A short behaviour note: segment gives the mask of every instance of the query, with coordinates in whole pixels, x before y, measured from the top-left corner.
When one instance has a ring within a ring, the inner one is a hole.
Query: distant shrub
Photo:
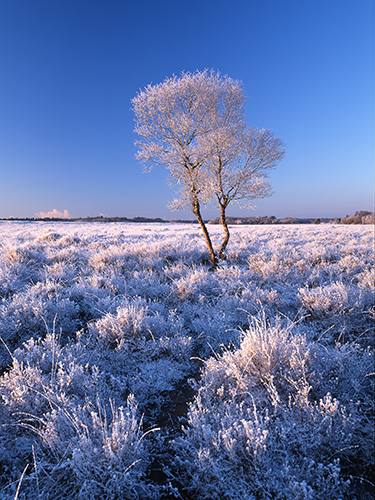
[[[375,222],[375,214],[368,211],[356,211],[353,215],[348,215],[340,219],[341,224],[374,224]]]
[[[375,224],[375,214],[373,213],[374,214],[369,214],[362,216],[361,224]]]

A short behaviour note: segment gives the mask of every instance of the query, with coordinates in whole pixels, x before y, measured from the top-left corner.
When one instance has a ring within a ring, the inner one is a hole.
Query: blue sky
[[[0,0],[0,216],[26,216],[53,208],[68,209],[73,216],[102,214],[110,215],[179,217],[190,215],[186,212],[171,213],[166,207],[173,195],[164,168],[144,175],[142,167],[134,158],[135,154],[131,100],[138,90],[150,82],[156,83],[173,74],[211,67],[243,81],[247,97],[246,114],[250,126],[271,128],[286,144],[287,154],[272,175],[273,197],[257,202],[254,211],[233,209],[231,213],[285,216],[338,216],[358,209],[373,209],[375,113],[374,87],[374,1],[369,0],[193,0],[186,2],[167,0]],[[210,217],[215,211],[209,207],[205,213]]]

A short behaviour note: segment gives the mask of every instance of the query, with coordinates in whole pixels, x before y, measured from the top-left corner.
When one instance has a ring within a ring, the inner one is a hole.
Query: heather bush
[[[371,389],[372,359],[369,352],[362,352],[358,347],[334,348],[327,349],[315,343],[309,344],[305,338],[278,324],[270,325],[263,319],[252,323],[244,335],[239,349],[208,360],[197,388],[197,394],[190,406],[184,436],[176,438],[174,445],[175,456],[170,473],[183,494],[205,498],[334,498],[349,493],[355,482],[350,480],[351,475],[357,476],[373,464],[373,415]]]
[[[12,367],[0,380],[0,396],[2,403],[1,417],[0,454],[3,473],[2,484],[4,493],[10,496],[14,493],[15,482],[20,476],[25,463],[29,463],[29,471],[23,481],[22,498],[80,497],[100,498],[104,495],[114,498],[123,495],[134,498],[153,497],[156,490],[144,480],[150,460],[147,444],[134,397],[130,394],[120,407],[116,401],[122,400],[118,386],[110,381],[93,365],[84,365],[77,363],[77,350],[61,347],[55,335],[49,335],[41,342],[29,341],[23,348],[15,352]]]

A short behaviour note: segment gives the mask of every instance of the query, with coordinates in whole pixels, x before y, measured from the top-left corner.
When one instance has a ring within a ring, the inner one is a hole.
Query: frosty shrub
[[[90,325],[90,330],[95,336],[97,341],[106,348],[113,349],[123,349],[125,342],[136,342],[139,335],[140,335],[144,320],[146,310],[144,306],[135,303],[133,304],[129,304],[125,307],[119,307],[117,310],[116,315],[108,314],[103,317],[96,322],[95,325]]]
[[[16,351],[12,369],[2,377],[0,384],[0,397],[2,401],[1,426],[6,431],[1,434],[0,443],[2,468],[7,474],[2,477],[3,492],[11,498],[14,493],[15,482],[21,474],[25,463],[29,463],[29,472],[23,481],[21,498],[77,498],[102,498],[104,494],[114,499],[124,495],[130,498],[154,497],[155,488],[147,484],[144,479],[150,460],[145,436],[133,396],[129,395],[124,406],[117,406],[114,400],[110,400],[112,385],[108,383],[95,366],[81,365],[77,362],[71,350],[60,346],[55,336],[49,334],[42,343],[31,341],[21,350]]]
[[[22,342],[27,340],[31,337],[37,338],[42,337],[49,331],[56,330],[63,330],[64,335],[73,335],[80,324],[79,317],[79,310],[75,303],[65,296],[65,291],[61,285],[53,281],[48,280],[43,283],[38,283],[25,289],[23,292],[15,294],[9,299],[0,303],[0,334],[3,341],[7,344],[8,348],[14,349],[18,347]],[[0,368],[4,368],[10,360],[10,356],[6,356],[6,352],[2,352],[3,356],[0,359]]]
[[[89,324],[87,330],[78,334],[79,342],[78,346],[82,346],[81,356],[98,366],[103,374],[107,374],[113,382],[120,386],[123,394],[134,393],[144,409],[147,405],[154,414],[159,405],[165,404],[165,399],[170,392],[174,390],[177,384],[191,372],[190,359],[192,352],[192,343],[191,338],[183,334],[181,322],[172,314],[166,314],[165,307],[149,304],[140,298],[132,301],[127,301],[117,308],[116,313],[108,313],[98,320]]]
[[[308,344],[305,338],[277,325],[271,326],[264,319],[252,323],[244,335],[239,349],[208,360],[198,386],[197,396],[190,406],[184,436],[176,439],[174,445],[175,454],[171,475],[187,495],[205,498],[335,498],[351,490],[350,474],[356,475],[373,464],[373,412],[371,408],[371,383],[372,359],[369,353],[362,353],[353,347],[341,350],[331,347],[330,352],[316,344]]]
[[[342,283],[333,283],[327,286],[319,287],[310,289],[303,288],[299,289],[299,292],[302,304],[311,312],[318,315],[320,314],[327,315],[334,313],[342,313],[351,306],[348,288]]]

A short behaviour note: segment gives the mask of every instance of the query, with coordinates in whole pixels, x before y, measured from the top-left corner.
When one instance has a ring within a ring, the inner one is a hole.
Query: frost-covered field
[[[233,226],[228,263],[216,272],[209,272],[204,247],[196,225],[149,225],[56,223],[0,223],[0,452],[0,498],[120,498],[160,498],[174,495],[180,498],[307,498],[372,497],[373,435],[373,367],[372,346],[374,307],[373,282],[373,229],[368,226]],[[214,235],[220,236],[220,227],[210,227]]]

